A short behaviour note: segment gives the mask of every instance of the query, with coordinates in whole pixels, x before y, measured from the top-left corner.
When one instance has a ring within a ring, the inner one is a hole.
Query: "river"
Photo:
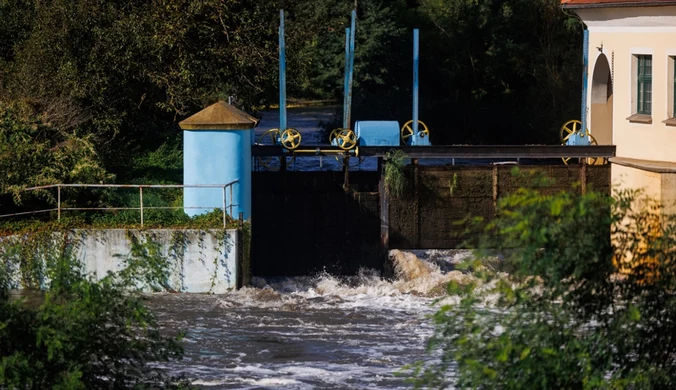
[[[455,297],[436,302],[445,294],[445,287],[450,279],[463,279],[471,277],[452,269],[454,264],[470,254],[462,251],[420,251],[416,254],[394,251],[392,255],[398,276],[391,280],[384,279],[374,270],[362,270],[358,276],[339,279],[325,274],[305,277],[266,279],[254,278],[253,285],[224,295],[159,294],[151,296],[150,303],[166,330],[186,329],[184,360],[167,366],[172,372],[185,375],[194,384],[202,388],[225,389],[258,389],[271,388],[294,389],[392,389],[409,387],[404,378],[395,374],[406,364],[432,358],[425,353],[426,340],[432,335],[433,328],[428,318],[439,305]]]

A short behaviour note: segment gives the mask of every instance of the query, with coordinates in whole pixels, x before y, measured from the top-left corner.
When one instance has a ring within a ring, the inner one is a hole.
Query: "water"
[[[445,287],[449,280],[467,281],[471,276],[452,270],[454,264],[470,254],[462,251],[422,251],[419,255],[423,260],[410,253],[392,251],[397,274],[395,280],[385,280],[373,271],[363,270],[358,276],[339,280],[329,275],[267,280],[255,278],[253,286],[223,295],[158,294],[152,296],[150,303],[167,330],[185,329],[187,333],[185,340],[185,359],[167,367],[173,372],[183,374],[199,387],[213,389],[251,389],[272,388],[295,389],[385,389],[408,388],[404,378],[394,375],[403,365],[430,358],[425,352],[425,343],[434,330],[427,317],[435,311],[439,304],[456,299],[450,296],[435,304],[436,299],[445,295]]]

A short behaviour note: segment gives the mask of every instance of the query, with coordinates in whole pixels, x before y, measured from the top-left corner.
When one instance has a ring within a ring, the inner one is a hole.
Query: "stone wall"
[[[541,166],[520,166],[518,175],[513,172],[515,166],[505,165],[493,166],[447,166],[443,167],[419,166],[417,172],[409,171],[409,183],[413,183],[401,198],[390,199],[390,247],[401,249],[446,249],[457,248],[468,237],[464,237],[465,226],[462,222],[468,217],[480,217],[490,220],[494,215],[498,199],[523,187],[539,187],[543,193],[556,193],[562,191],[580,191],[593,189],[606,193],[610,192],[610,166],[586,166],[583,171],[579,165]],[[582,176],[586,178],[582,186]]]

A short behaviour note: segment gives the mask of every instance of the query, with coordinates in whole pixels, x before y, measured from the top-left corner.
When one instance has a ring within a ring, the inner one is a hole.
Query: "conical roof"
[[[258,120],[245,112],[238,109],[223,101],[219,101],[188,118],[180,122],[179,125],[183,130],[220,130],[243,129],[249,129],[253,128],[257,125]]]

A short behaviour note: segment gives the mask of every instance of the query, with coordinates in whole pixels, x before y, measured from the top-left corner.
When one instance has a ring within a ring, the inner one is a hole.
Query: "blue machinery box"
[[[355,124],[355,131],[359,146],[400,146],[400,129],[398,121],[357,121]]]

